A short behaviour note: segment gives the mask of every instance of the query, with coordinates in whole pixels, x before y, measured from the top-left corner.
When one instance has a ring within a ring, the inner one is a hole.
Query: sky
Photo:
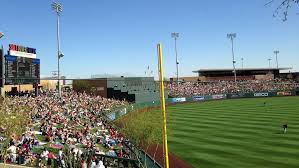
[[[241,68],[241,58],[244,58],[244,67],[252,68],[259,67],[268,67],[268,57],[272,58],[271,66],[276,67],[273,50],[279,50],[279,66],[284,67],[293,67],[292,71],[299,71],[298,57],[299,53],[299,17],[298,13],[299,5],[293,7],[286,22],[279,17],[273,17],[273,13],[279,4],[275,3],[265,6],[269,0],[252,0],[248,1],[228,0],[208,1],[202,0],[86,0],[59,0],[63,7],[63,11],[61,15],[61,49],[65,56],[61,60],[61,73],[69,78],[82,78],[97,74],[125,74],[135,76],[145,76],[148,65],[156,77],[157,73],[157,44],[161,43],[163,47],[163,57],[165,76],[169,77],[176,76],[175,61],[174,39],[170,37],[172,32],[179,32],[177,43],[180,76],[194,76],[193,70],[208,68],[232,68],[231,44],[226,34],[233,32],[237,34],[235,41],[235,52],[237,67]],[[12,43],[37,49],[37,57],[41,59],[41,76],[51,76],[51,72],[57,70],[56,16],[51,7],[52,0],[1,0],[0,31],[4,33],[5,37],[0,39],[0,43],[7,51],[8,45]]]

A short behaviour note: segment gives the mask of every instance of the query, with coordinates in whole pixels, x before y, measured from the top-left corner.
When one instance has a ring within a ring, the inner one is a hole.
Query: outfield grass
[[[246,99],[215,101],[187,104],[178,104],[167,108],[168,117],[169,141],[169,147],[171,151],[196,168],[287,168],[299,168],[299,97],[282,97],[280,98],[268,98]],[[289,128],[287,134],[283,134],[282,125],[287,121]],[[154,110],[153,114],[160,115],[158,110]],[[266,101],[266,106],[263,105]]]

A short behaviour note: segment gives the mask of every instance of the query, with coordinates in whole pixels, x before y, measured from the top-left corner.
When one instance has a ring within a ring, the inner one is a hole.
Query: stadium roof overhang
[[[236,71],[275,71],[280,70],[278,71],[283,70],[290,70],[293,68],[289,67],[285,67],[281,68],[237,68]],[[197,73],[212,72],[231,72],[234,70],[231,68],[225,68],[223,69],[203,69],[192,71],[193,73]]]

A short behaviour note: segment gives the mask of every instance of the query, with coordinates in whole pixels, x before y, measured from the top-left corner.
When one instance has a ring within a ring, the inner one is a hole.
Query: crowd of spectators
[[[78,93],[71,91],[67,92],[63,92],[61,97],[54,91],[43,92],[37,97],[24,96],[9,98],[17,105],[26,105],[31,107],[30,115],[32,120],[25,133],[20,137],[12,137],[7,150],[7,162],[22,164],[36,164],[37,161],[40,167],[49,167],[54,164],[61,167],[70,167],[66,165],[71,163],[70,158],[81,164],[81,167],[99,168],[103,168],[109,164],[104,158],[95,156],[105,156],[125,158],[130,158],[130,150],[124,146],[129,141],[109,124],[103,112],[126,105],[127,102],[104,98],[99,96],[91,96],[84,93]],[[41,153],[36,152],[32,149],[41,149]],[[48,148],[56,149],[57,152],[49,151]]]
[[[79,167],[101,168],[113,164],[107,161],[104,156],[130,159],[132,155],[126,144],[130,142],[120,133],[109,124],[105,115],[103,115],[105,111],[109,111],[115,108],[127,105],[128,102],[105,98],[98,96],[93,96],[83,93],[78,93],[70,90],[62,93],[61,97],[54,91],[43,91],[36,97],[29,94],[9,98],[11,103],[17,106],[30,106],[30,123],[26,127],[26,131],[20,136],[4,137],[0,135],[0,142],[8,138],[10,139],[6,156],[1,158],[6,158],[6,162],[28,165],[34,165],[39,164],[39,167],[49,167],[54,164],[54,167],[69,167],[69,164],[82,165]],[[251,81],[240,81],[236,82],[230,81],[206,82],[182,82],[178,85],[175,83],[167,83],[166,87],[169,91],[169,95],[173,97],[236,93],[260,92],[279,91],[288,91],[295,88],[299,88],[299,84],[293,81],[272,80],[262,81],[253,80]],[[40,152],[35,151],[40,148]],[[125,163],[121,164],[125,167]]]
[[[266,81],[260,80],[238,81],[237,82],[231,81],[204,82],[181,82],[178,86],[176,82],[166,83],[166,88],[168,89],[170,97],[179,97],[192,96],[209,95],[216,94],[239,93],[259,92],[280,91],[288,91],[299,87],[299,83],[290,80],[286,81],[276,79],[274,80],[264,80]]]

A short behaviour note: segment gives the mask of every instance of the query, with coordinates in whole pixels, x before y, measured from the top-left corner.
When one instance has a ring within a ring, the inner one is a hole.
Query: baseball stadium
[[[299,0],[273,0],[261,5],[259,1],[249,5],[245,2],[232,3],[224,2],[210,3],[203,8],[200,2],[185,3],[166,0],[165,2],[119,2],[79,2],[74,3],[53,1],[49,2],[18,1],[13,0],[0,2],[6,7],[2,13],[10,13],[9,17],[1,18],[0,31],[0,62],[1,85],[0,110],[0,167],[36,168],[253,168],[299,168],[299,79],[297,49],[298,39],[293,34],[298,32],[292,22],[293,16],[289,16],[292,7],[299,4]],[[243,36],[244,42],[237,40],[237,33],[225,34],[224,42],[212,35],[232,28],[234,25]],[[286,24],[278,24],[261,17],[265,10],[275,5],[273,17]],[[282,50],[271,50],[276,65],[271,65],[272,57],[266,59],[264,50],[279,44]],[[238,57],[234,54],[252,55],[250,65],[244,65],[244,57]],[[176,32],[169,33],[169,28],[177,27],[185,35],[185,40]],[[208,50],[199,50],[195,39],[198,35],[203,39],[199,46]],[[186,59],[181,59],[177,44],[185,51]],[[258,13],[251,17],[246,12],[245,7]],[[218,7],[215,13],[211,14],[209,5]],[[265,32],[266,41],[260,37],[260,32]],[[227,24],[226,22],[233,23],[232,18],[237,19],[237,24]],[[162,38],[164,33],[168,31],[168,39]],[[167,5],[171,5],[175,12],[168,10]],[[157,72],[149,68],[157,65]],[[204,30],[197,35],[199,26]],[[66,6],[66,11],[62,11],[62,3]],[[152,42],[161,38],[162,43]],[[140,67],[147,67],[143,76],[143,71]],[[235,9],[229,12],[222,8]],[[200,25],[193,20],[202,20]],[[20,23],[10,22],[17,19]],[[228,51],[224,55],[220,50]],[[150,63],[153,57],[156,63]],[[286,35],[281,37],[277,33]]]

